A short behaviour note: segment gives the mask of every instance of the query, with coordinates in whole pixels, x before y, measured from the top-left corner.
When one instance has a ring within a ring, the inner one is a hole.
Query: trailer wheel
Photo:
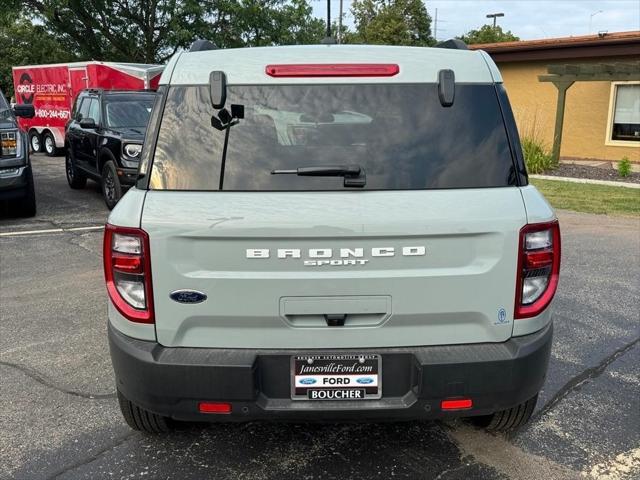
[[[39,133],[35,130],[31,130],[28,135],[29,143],[32,152],[34,153],[38,153],[40,152],[42,147],[41,140]]]
[[[57,152],[57,148],[55,142],[55,140],[52,133],[47,131],[42,136],[42,142],[44,151],[49,157],[56,156]]]

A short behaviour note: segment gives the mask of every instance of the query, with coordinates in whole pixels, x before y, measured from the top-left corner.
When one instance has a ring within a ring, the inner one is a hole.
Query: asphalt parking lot
[[[39,214],[33,219],[0,218],[0,478],[23,479],[145,478],[156,479],[361,479],[382,478],[429,479],[505,479],[640,478],[640,312],[638,305],[640,286],[640,224],[637,219],[559,212],[563,234],[563,262],[560,288],[555,303],[555,336],[549,375],[531,424],[509,437],[489,435],[460,422],[430,422],[366,424],[287,424],[193,425],[167,436],[150,436],[131,431],[124,423],[118,410],[106,338],[106,292],[102,281],[100,229],[108,214],[96,184],[89,182],[86,190],[72,191],[64,178],[64,158],[33,157]]]

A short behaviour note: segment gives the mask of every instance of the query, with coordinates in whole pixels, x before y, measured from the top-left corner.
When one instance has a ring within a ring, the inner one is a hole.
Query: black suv
[[[12,110],[0,89],[0,201],[10,201],[10,208],[9,213],[32,218],[36,213],[36,203],[32,171],[27,144],[26,135],[20,131],[15,117],[20,116],[31,119],[35,113],[33,105],[15,105]]]
[[[66,124],[66,173],[68,182],[71,188],[76,189],[84,188],[88,177],[100,182],[105,201],[109,209],[113,208],[121,197],[124,188],[131,186],[136,181],[140,154],[147,124],[156,94],[150,91],[131,91],[97,90],[92,89],[81,92],[76,99],[70,121]]]

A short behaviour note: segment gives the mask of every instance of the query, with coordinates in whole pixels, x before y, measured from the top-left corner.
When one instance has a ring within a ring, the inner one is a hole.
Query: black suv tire
[[[32,171],[29,169],[29,175],[27,179],[27,186],[25,194],[25,197],[15,200],[16,208],[16,212],[18,216],[23,217],[32,217],[36,215],[36,203],[35,190]]]
[[[65,167],[66,177],[70,188],[75,189],[82,189],[86,186],[87,178],[81,173],[80,173],[76,167],[69,148],[67,149],[65,157]]]
[[[106,204],[109,209],[113,209],[122,196],[122,188],[119,180],[114,162],[109,160],[104,163],[102,170],[102,179],[101,184],[103,196]]]
[[[481,427],[490,432],[506,432],[517,429],[527,423],[532,414],[538,399],[537,393],[534,397],[516,406],[509,409],[497,412],[493,414],[484,416],[472,417],[470,419],[474,425]]]
[[[118,390],[117,395],[120,408],[123,416],[126,422],[132,429],[149,433],[164,433],[171,431],[170,419],[166,417],[150,412],[136,405],[130,401]]]

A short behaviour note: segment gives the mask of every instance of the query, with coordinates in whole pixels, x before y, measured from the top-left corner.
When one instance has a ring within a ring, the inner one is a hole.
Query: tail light
[[[532,317],[538,315],[549,305],[555,294],[558,285],[560,264],[561,246],[559,225],[557,221],[527,225],[520,230],[515,306],[514,318],[519,319]]]
[[[141,229],[120,227],[107,224],[105,227],[103,251],[105,278],[108,294],[115,307],[124,317],[133,322],[144,323],[154,323],[153,300],[151,278],[149,241],[147,233]]]

